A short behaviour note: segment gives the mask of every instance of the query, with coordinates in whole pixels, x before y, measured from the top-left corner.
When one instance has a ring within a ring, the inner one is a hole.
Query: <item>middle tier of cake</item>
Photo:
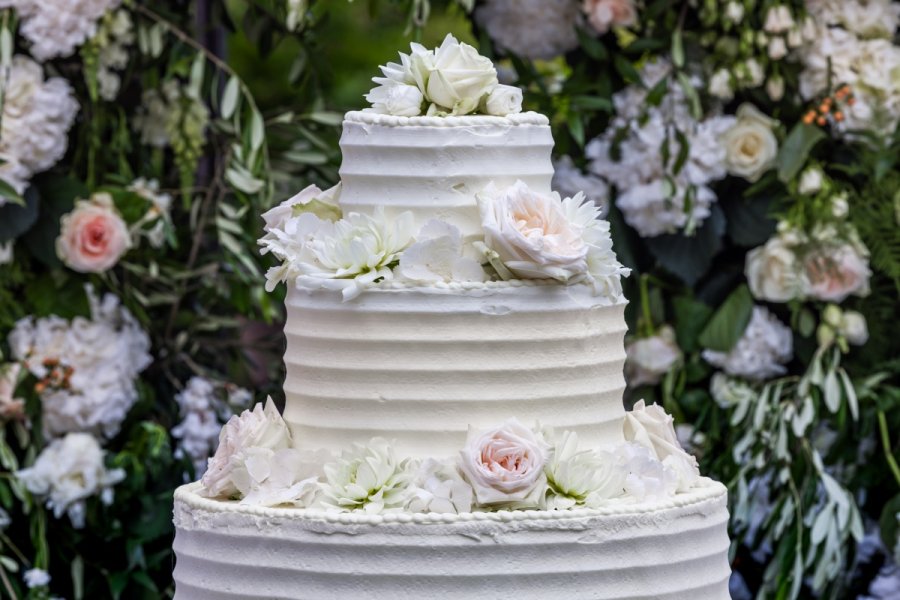
[[[525,424],[576,431],[585,448],[622,442],[623,437],[624,301],[613,306],[583,285],[566,286],[499,282],[483,284],[455,284],[423,288],[388,282],[345,304],[337,291],[291,289],[287,298],[286,403],[284,414],[299,449],[337,451],[379,436],[393,441],[399,457],[451,457],[464,447],[469,427],[480,429],[495,426],[514,416]]]

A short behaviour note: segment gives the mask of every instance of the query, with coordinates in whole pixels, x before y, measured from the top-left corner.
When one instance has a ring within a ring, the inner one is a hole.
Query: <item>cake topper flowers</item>
[[[377,85],[365,97],[372,105],[371,111],[389,115],[411,117],[421,115],[424,111],[429,116],[464,115],[478,112],[489,115],[504,116],[521,112],[522,92],[516,87],[499,84],[496,71],[490,59],[480,55],[474,47],[460,42],[449,33],[439,48],[431,50],[412,42],[410,54],[400,53],[400,63],[389,63],[381,67],[383,77],[372,78]]]

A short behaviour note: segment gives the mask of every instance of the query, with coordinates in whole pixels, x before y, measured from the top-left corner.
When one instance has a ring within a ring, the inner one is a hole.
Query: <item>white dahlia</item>
[[[628,474],[625,462],[621,456],[606,450],[580,450],[577,435],[569,430],[557,437],[553,432],[546,432],[545,437],[551,441],[552,450],[544,470],[547,478],[548,490],[545,506],[550,509],[564,509],[576,506],[597,507],[606,500],[619,497],[624,494],[626,478]]]
[[[376,514],[391,509],[399,509],[408,503],[410,498],[410,484],[414,476],[413,465],[409,460],[399,460],[391,443],[381,438],[374,438],[367,444],[354,444],[352,448],[344,451],[335,462],[324,465],[325,479],[322,502],[325,506],[342,510],[359,511]]]

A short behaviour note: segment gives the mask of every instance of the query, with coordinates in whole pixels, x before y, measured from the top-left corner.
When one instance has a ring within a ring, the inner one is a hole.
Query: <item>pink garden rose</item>
[[[76,271],[86,273],[100,273],[112,268],[132,245],[132,241],[127,225],[113,205],[111,195],[104,193],[93,194],[90,200],[79,200],[73,211],[63,216],[61,220],[61,232],[56,242],[57,255],[67,266]]]
[[[869,293],[869,279],[871,275],[867,259],[852,245],[848,243],[837,246],[826,247],[807,254],[803,264],[807,296],[824,301],[839,303],[851,295],[864,296]]]
[[[637,12],[633,0],[584,0],[583,9],[592,27],[600,34],[607,33],[612,26],[631,26],[637,23]]]
[[[549,453],[549,446],[540,436],[513,418],[496,428],[482,432],[470,430],[466,446],[461,452],[459,462],[460,469],[474,490],[479,505],[498,505],[513,504],[520,508],[539,506],[546,488],[544,469]]]

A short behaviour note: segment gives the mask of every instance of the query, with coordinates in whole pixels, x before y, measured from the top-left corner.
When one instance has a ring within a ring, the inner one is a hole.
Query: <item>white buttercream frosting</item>
[[[653,599],[722,600],[727,597],[729,579],[726,494],[723,485],[705,479],[691,491],[660,502],[614,504],[598,509],[449,514],[334,514],[321,511],[251,507],[205,499],[196,494],[196,484],[182,487],[175,493],[176,600],[291,598],[325,600],[341,598],[442,599],[507,598],[551,600],[566,598],[649,600]]]
[[[290,289],[287,301],[286,404],[284,414],[300,450],[328,449],[334,452],[376,436],[394,440],[399,454],[416,458],[454,456],[465,444],[468,428],[487,429],[515,415],[522,423],[575,431],[587,447],[623,441],[624,302],[612,305],[583,285],[483,285],[479,288],[464,286],[371,289],[351,302],[342,303],[336,291]]]

